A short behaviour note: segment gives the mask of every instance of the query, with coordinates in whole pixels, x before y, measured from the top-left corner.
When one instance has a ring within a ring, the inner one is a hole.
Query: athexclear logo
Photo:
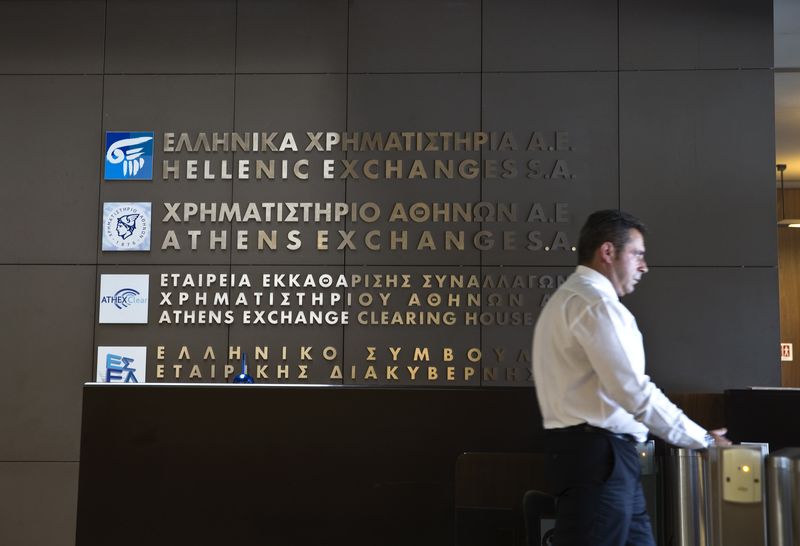
[[[105,383],[144,383],[146,379],[146,347],[114,347],[98,346],[96,382]]]
[[[103,210],[103,230],[102,251],[149,251],[151,235],[151,203],[104,203]]]
[[[153,152],[154,132],[116,132],[106,131],[104,180],[152,180],[153,166]]]
[[[116,308],[121,310],[129,307],[133,304],[137,302],[136,298],[141,293],[131,288],[124,288],[119,290],[112,296],[104,298],[104,301],[110,301]]]
[[[145,274],[136,275],[118,274],[101,274],[100,286],[99,324],[146,324],[148,320],[149,286],[149,275]]]

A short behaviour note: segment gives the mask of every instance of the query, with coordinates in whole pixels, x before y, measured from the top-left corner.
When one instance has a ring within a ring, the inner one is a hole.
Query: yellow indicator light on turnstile
[[[744,466],[740,467],[742,471],[746,473],[750,472],[751,469],[750,466],[746,465],[742,465]]]

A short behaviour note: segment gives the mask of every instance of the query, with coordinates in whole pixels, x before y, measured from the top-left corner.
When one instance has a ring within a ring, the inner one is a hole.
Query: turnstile
[[[800,543],[800,448],[783,448],[767,457],[767,482],[768,498],[767,505],[769,546],[792,546]]]
[[[702,450],[672,449],[667,466],[667,517],[669,521],[666,544],[678,546],[766,546],[765,508],[766,504],[765,483],[765,459],[767,448],[761,445],[737,445],[733,446],[716,446]]]

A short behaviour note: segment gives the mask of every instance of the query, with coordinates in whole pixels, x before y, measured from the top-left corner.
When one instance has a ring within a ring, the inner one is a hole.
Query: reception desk
[[[456,515],[454,492],[457,459],[462,452],[534,452],[542,449],[540,418],[533,389],[515,388],[469,389],[382,389],[318,386],[229,385],[119,385],[87,384],[84,389],[77,531],[77,546],[172,545],[391,545],[446,545],[455,543]]]
[[[371,545],[425,545],[522,544],[521,498],[526,489],[546,489],[542,460],[544,442],[533,388],[437,389],[251,385],[122,385],[86,384],[84,394],[77,532],[77,546],[206,544],[299,546],[325,544]],[[704,426],[711,428],[727,424],[734,441],[769,441],[773,450],[800,442],[792,417],[800,406],[800,390],[740,390],[717,394],[672,394],[673,398]]]

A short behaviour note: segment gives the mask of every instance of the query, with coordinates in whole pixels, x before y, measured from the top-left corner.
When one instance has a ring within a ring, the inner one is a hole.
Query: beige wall
[[[779,228],[778,232],[779,254],[780,329],[782,343],[792,343],[795,351],[800,349],[800,229],[786,228]],[[800,189],[786,189],[783,193],[777,192],[778,218],[784,217],[783,207],[785,197],[785,218],[800,218]],[[794,353],[794,362],[781,362],[781,384],[785,387],[800,387],[800,354]]]

